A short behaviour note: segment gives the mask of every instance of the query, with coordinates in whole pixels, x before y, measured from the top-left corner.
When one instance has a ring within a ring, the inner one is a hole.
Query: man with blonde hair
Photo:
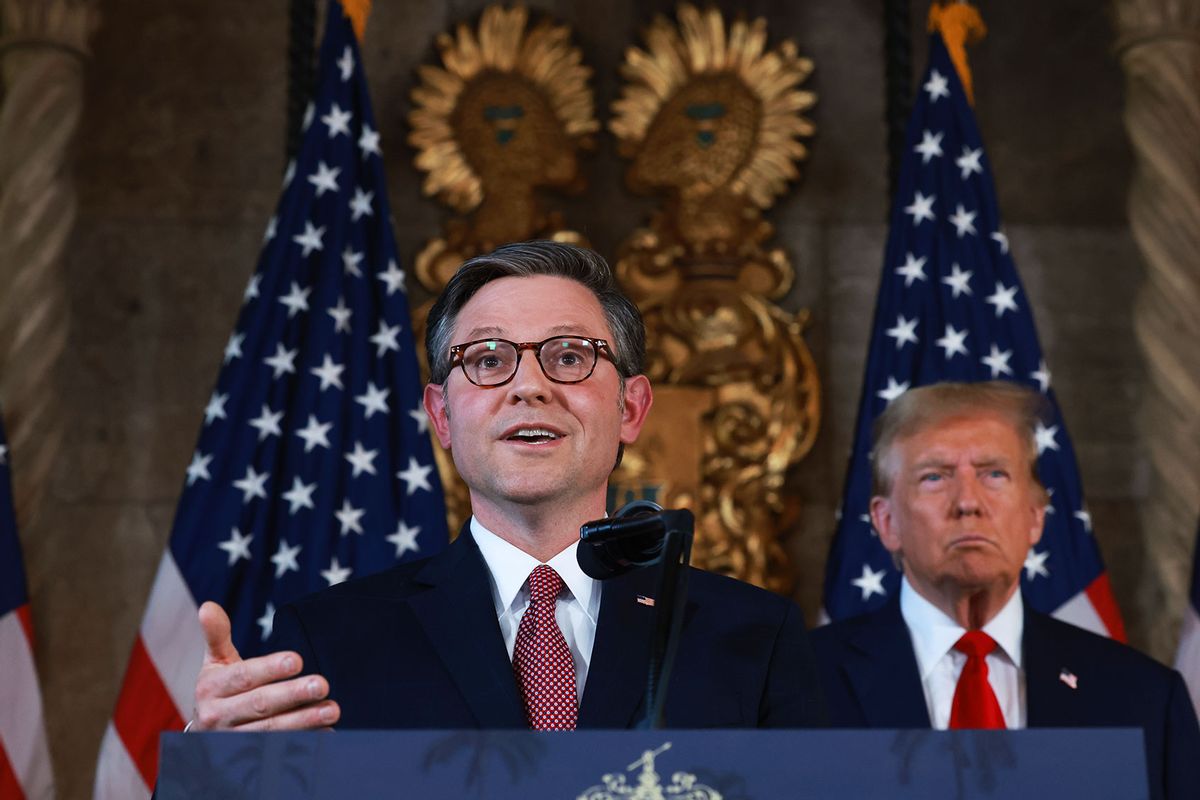
[[[1009,382],[936,384],[908,391],[892,402],[877,422],[872,456],[874,488],[870,509],[873,527],[904,573],[898,598],[881,610],[819,628],[813,637],[833,725],[845,727],[916,728],[1136,727],[1143,731],[1152,798],[1191,798],[1200,784],[1200,729],[1180,675],[1128,647],[1031,610],[1021,600],[1020,575],[1027,552],[1041,538],[1047,495],[1037,475],[1034,432],[1045,401],[1036,392]]]

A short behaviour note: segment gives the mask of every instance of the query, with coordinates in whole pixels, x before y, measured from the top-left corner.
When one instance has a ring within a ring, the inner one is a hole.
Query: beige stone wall
[[[278,190],[283,161],[287,4],[197,0],[109,0],[87,70],[86,110],[78,145],[79,214],[67,264],[72,320],[59,398],[68,410],[69,427],[38,524],[23,531],[51,740],[62,798],[87,797],[99,741],[116,693],[225,343]],[[1133,341],[1130,303],[1143,271],[1123,214],[1131,162],[1121,125],[1121,78],[1103,8],[1091,0],[984,4],[992,35],[973,53],[979,119],[999,183],[1000,202],[1082,467],[1093,519],[1135,642],[1151,610],[1133,606],[1142,550],[1135,511],[1148,476],[1130,417],[1145,387]],[[804,182],[770,214],[800,273],[788,307],[810,306],[816,321],[810,337],[824,380],[827,417],[816,448],[793,481],[808,507],[803,526],[788,539],[802,579],[796,595],[811,616],[818,606],[822,568],[852,429],[886,229],[881,30],[877,0],[785,0],[747,3],[748,11],[770,16],[772,36],[790,35],[816,63],[817,135]],[[403,125],[415,65],[431,59],[433,35],[481,8],[479,0],[376,0],[365,55],[390,178],[400,251],[409,261],[445,214],[421,196]],[[602,119],[617,89],[615,64],[652,7],[668,10],[667,3],[568,3],[538,3],[572,25],[592,66]],[[625,194],[611,139],[601,136],[598,153],[585,164],[590,191],[562,203],[568,219],[608,256],[654,204]],[[924,33],[914,24],[917,61],[923,60]]]

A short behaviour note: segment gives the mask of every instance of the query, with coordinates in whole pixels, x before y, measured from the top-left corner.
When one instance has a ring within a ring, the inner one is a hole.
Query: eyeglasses
[[[476,386],[491,387],[507,384],[515,376],[524,350],[533,350],[545,376],[552,382],[563,384],[580,383],[592,375],[601,353],[612,362],[613,358],[607,340],[574,336],[555,336],[539,342],[516,343],[500,338],[483,339],[452,346],[450,350],[451,367],[460,366],[468,380]]]

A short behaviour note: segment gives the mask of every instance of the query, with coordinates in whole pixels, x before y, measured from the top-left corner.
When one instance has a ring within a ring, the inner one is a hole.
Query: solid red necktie
[[[556,599],[565,587],[563,580],[550,566],[542,564],[533,570],[528,579],[530,602],[520,622],[514,647],[513,666],[515,676],[522,693],[529,727],[534,730],[574,730],[577,722],[577,701],[575,672],[572,656],[555,617]]]
[[[949,725],[951,729],[973,728],[978,729],[1004,729],[1006,725],[998,700],[988,680],[988,668],[985,657],[997,647],[996,642],[987,634],[980,630],[972,630],[964,634],[953,647],[966,655],[967,659],[959,678],[953,698]]]

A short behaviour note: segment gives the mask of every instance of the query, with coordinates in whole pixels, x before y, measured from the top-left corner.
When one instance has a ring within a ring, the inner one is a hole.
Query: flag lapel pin
[[[1078,677],[1072,672],[1064,668],[1060,670],[1059,680],[1071,689],[1075,691],[1078,687]]]
[[[654,598],[643,595],[637,595],[636,599],[637,603],[647,606],[652,607],[656,604]]]

